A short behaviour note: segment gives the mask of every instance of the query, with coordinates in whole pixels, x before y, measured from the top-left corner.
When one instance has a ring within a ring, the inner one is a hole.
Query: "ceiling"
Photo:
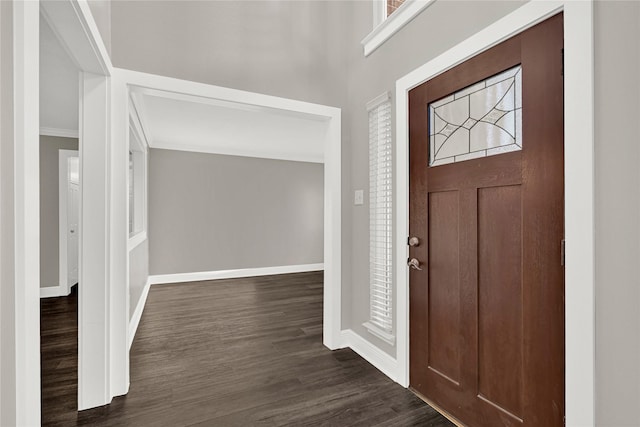
[[[139,88],[133,90],[132,97],[135,112],[138,114],[145,136],[150,147],[188,151],[322,163],[324,159],[324,137],[329,121],[320,120],[315,116],[276,109],[194,96],[190,96],[161,91]]]
[[[42,134],[66,134],[70,136],[77,135],[79,119],[79,86],[78,69],[74,64],[49,25],[41,14],[40,19],[40,126]]]

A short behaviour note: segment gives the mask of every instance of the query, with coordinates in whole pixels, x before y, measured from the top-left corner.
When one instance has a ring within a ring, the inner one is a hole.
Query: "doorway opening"
[[[80,72],[48,21],[45,14],[40,11],[40,121],[39,125],[40,195],[40,341],[42,417],[49,420],[56,419],[61,408],[78,408],[78,309],[80,250],[80,205],[81,201],[79,125],[79,82]]]

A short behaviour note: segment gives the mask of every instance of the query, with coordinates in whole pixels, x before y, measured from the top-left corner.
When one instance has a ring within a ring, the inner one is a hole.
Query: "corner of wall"
[[[111,47],[111,1],[107,0],[87,0],[91,12],[109,56],[112,56]]]

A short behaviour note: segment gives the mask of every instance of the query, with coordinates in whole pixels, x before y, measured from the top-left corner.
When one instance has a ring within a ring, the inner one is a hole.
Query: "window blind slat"
[[[370,322],[391,335],[393,329],[392,294],[392,254],[391,250],[392,236],[392,190],[393,186],[392,171],[392,156],[391,101],[386,101],[369,111],[369,180],[370,220]]]

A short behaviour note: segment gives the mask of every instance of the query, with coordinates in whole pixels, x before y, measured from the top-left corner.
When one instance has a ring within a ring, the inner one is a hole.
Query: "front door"
[[[410,274],[410,387],[417,393],[468,426],[559,426],[564,424],[564,271],[561,258],[564,229],[563,158],[563,18],[561,13],[422,84],[409,92],[410,164],[410,233],[413,238],[409,252],[414,264]]]

